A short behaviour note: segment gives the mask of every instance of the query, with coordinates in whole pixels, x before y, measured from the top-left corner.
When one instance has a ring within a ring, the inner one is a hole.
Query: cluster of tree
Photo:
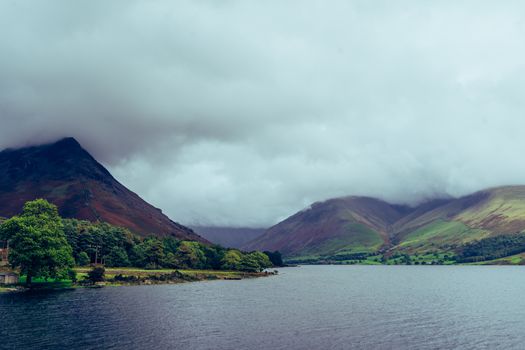
[[[64,219],[64,231],[68,242],[71,247],[76,264],[80,266],[100,263],[108,267],[137,267],[149,269],[167,268],[210,269],[220,270],[222,269],[254,272],[261,271],[269,267],[282,265],[282,260],[279,252],[266,253],[256,252],[245,253],[238,250],[227,249],[217,245],[208,245],[193,241],[182,241],[170,236],[162,238],[151,236],[144,238],[135,235],[125,228],[117,227],[104,223],[94,223],[73,219]]]
[[[339,261],[356,260],[366,260],[369,256],[373,255],[372,253],[364,252],[357,252],[355,253],[349,253],[339,254],[327,257],[324,258],[327,260]]]
[[[159,238],[154,236],[143,238],[133,234],[129,230],[104,223],[95,223],[72,219],[63,219],[59,216],[57,207],[42,199],[25,203],[22,214],[7,220],[0,224],[0,240],[9,240],[11,249],[9,261],[12,266],[20,268],[22,274],[26,275],[29,285],[32,277],[59,278],[71,277],[73,273],[72,267],[93,264],[102,264],[108,267],[137,267],[151,269],[163,268],[235,270],[253,272],[258,272],[270,267],[282,265],[282,259],[279,252],[251,252],[247,253],[214,245],[207,245],[192,241],[182,241],[172,237]]]
[[[496,259],[525,252],[525,234],[517,233],[519,234],[502,235],[490,237],[466,244],[459,249],[456,261],[461,263],[483,261]]]

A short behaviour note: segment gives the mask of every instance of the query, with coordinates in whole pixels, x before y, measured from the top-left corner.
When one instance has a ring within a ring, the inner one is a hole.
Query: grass
[[[303,258],[303,257],[318,258],[322,256],[355,253],[371,253],[377,251],[384,243],[382,236],[377,232],[369,228],[362,224],[354,222],[346,224],[343,232],[336,237],[325,241],[314,247],[303,251],[298,254],[298,257]]]
[[[450,246],[456,246],[471,241],[487,237],[490,233],[480,229],[473,229],[458,221],[453,221],[437,220],[416,230],[407,235],[395,248],[412,253],[425,253],[431,251],[448,251]]]
[[[117,275],[142,277],[146,276],[168,274],[178,271],[183,274],[188,276],[211,275],[216,276],[217,278],[240,277],[245,276],[246,272],[235,271],[213,270],[170,269],[152,269],[154,270],[135,268],[120,267],[118,268],[106,268],[105,271],[106,278],[110,279]],[[87,274],[92,269],[89,267],[81,267],[75,268],[79,279]]]
[[[49,279],[47,280],[43,278],[32,278],[32,284],[33,288],[44,289],[63,289],[74,288],[74,284],[71,280],[63,279]],[[25,285],[26,281],[26,276],[20,276],[18,285]]]
[[[162,269],[150,270],[134,268],[106,268],[105,273],[106,280],[110,280],[107,285],[113,286],[135,284],[142,284],[151,277],[154,283],[178,283],[191,281],[212,280],[220,279],[224,280],[233,279],[239,279],[264,276],[269,275],[264,273],[253,273],[237,271],[209,270],[190,270]],[[33,288],[44,289],[66,289],[80,287],[70,280],[50,279],[46,280],[42,278],[33,278],[32,282]],[[76,267],[78,282],[85,278],[92,267]],[[139,280],[125,282],[111,281],[116,275],[121,275],[127,277],[137,277]],[[160,276],[173,274],[178,271],[182,275],[178,275],[175,279],[156,279],[152,276]],[[15,286],[0,286],[0,293],[12,291]],[[26,282],[26,276],[20,276],[19,282],[18,286],[23,286]]]
[[[485,203],[482,207],[474,207],[464,211],[458,218],[465,222],[480,223],[484,221],[488,217],[499,216],[503,221],[520,220],[525,220],[525,201],[522,199],[525,198],[525,193],[523,188],[509,187],[505,187],[493,190],[491,199]]]
[[[468,264],[469,265],[525,265],[525,253],[522,253],[514,255],[505,257],[492,260],[479,262]]]

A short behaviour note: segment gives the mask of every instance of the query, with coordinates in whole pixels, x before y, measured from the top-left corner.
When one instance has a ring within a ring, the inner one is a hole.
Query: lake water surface
[[[218,281],[168,285],[121,287],[40,293],[0,295],[0,349],[316,349],[525,349],[525,267],[437,266],[303,266],[281,269],[279,276],[239,281]]]

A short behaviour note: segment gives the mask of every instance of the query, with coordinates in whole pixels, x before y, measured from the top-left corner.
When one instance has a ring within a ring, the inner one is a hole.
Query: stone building
[[[19,281],[19,277],[16,273],[8,271],[0,271],[0,285],[11,284],[17,284]]]
[[[8,256],[9,248],[0,248],[0,266],[7,266],[8,264]]]
[[[19,276],[13,271],[7,267],[9,265],[8,261],[9,253],[9,248],[7,243],[0,241],[0,285],[13,284],[17,284],[19,281]]]

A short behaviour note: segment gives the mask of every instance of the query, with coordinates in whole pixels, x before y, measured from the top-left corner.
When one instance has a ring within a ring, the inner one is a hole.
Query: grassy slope
[[[447,221],[440,219],[419,228],[405,236],[403,240],[394,248],[411,253],[422,253],[435,250],[440,251],[449,251],[455,246],[475,240],[484,238],[490,235],[489,231],[478,229],[473,229],[458,221]]]
[[[468,208],[457,215],[456,219],[461,221],[472,227],[482,227],[490,229],[498,233],[506,233],[521,232],[525,227],[525,187],[521,186],[515,186],[513,187],[506,187],[498,188],[487,191],[490,197],[479,205]]]
[[[378,250],[384,243],[384,241],[380,233],[359,223],[350,223],[345,225],[345,229],[349,234],[343,238],[339,238],[326,242],[325,245],[330,249],[326,249],[328,253],[341,254],[363,252],[373,252]]]
[[[367,253],[376,251],[385,243],[380,233],[362,224],[355,222],[350,222],[344,225],[344,234],[340,234],[333,238],[325,240],[325,241],[313,247],[301,251],[296,254],[297,256],[306,257],[310,257],[342,254],[366,252]]]
[[[505,257],[493,260],[485,261],[477,263],[472,263],[472,265],[525,265],[525,253],[521,253],[514,255]]]
[[[448,255],[455,254],[455,248],[471,241],[483,239],[491,236],[525,231],[525,186],[507,186],[480,191],[457,199],[450,198],[431,201],[411,210],[400,208],[374,199],[361,197],[349,197],[330,200],[312,205],[310,209],[299,212],[267,231],[253,247],[281,251],[286,258],[293,261],[322,259],[327,260],[331,256],[364,252],[373,254],[382,252],[384,248],[390,248],[389,256],[396,251],[412,255],[422,255],[440,253]],[[427,261],[437,262],[435,257]]]

